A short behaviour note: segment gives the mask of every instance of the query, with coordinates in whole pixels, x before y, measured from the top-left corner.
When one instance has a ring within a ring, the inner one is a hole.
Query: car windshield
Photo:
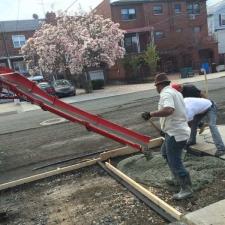
[[[66,86],[70,85],[69,81],[65,80],[57,80],[56,82],[55,80],[55,85],[57,86],[64,85],[68,85]]]

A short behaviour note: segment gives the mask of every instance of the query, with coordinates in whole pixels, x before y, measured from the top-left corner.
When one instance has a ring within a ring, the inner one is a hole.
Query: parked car
[[[55,80],[52,84],[52,85],[54,88],[57,96],[60,97],[75,96],[76,94],[76,90],[74,86],[67,80],[63,79],[59,79],[61,80]]]
[[[45,91],[49,94],[52,95],[56,95],[56,93],[54,87],[52,86],[47,82],[41,82],[37,84],[38,87]]]

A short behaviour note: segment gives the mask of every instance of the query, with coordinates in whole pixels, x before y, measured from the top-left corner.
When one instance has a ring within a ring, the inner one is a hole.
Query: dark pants
[[[172,173],[175,177],[184,177],[188,175],[189,174],[187,170],[185,168],[182,161],[182,152],[185,146],[187,141],[181,141],[177,142],[174,137],[175,136],[170,136],[167,134],[165,134],[165,140],[161,148],[161,152],[163,157],[165,158]]]

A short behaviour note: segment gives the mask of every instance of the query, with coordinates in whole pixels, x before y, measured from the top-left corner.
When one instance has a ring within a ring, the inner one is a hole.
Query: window
[[[126,34],[124,40],[124,48],[125,48],[127,53],[138,52],[138,40],[136,34]]]
[[[129,8],[131,9],[121,9],[121,16],[122,20],[132,20],[136,19],[136,10],[133,8]]]
[[[174,10],[175,14],[181,13],[181,4],[175,4],[174,6]]]
[[[154,15],[158,15],[163,14],[163,9],[162,5],[155,5],[157,6],[153,6],[153,13]]]
[[[158,40],[164,38],[165,36],[164,32],[160,31],[156,31],[155,34],[155,39]]]
[[[180,33],[184,30],[181,28],[177,28],[176,31],[178,33]]]
[[[15,61],[14,60],[13,65],[14,70],[22,73],[27,73],[27,67],[24,61]]]
[[[14,48],[21,48],[25,43],[26,42],[25,37],[24,35],[13,35],[12,38]]]
[[[187,8],[188,15],[189,14],[200,14],[200,4],[198,3],[188,3]]]
[[[196,33],[200,32],[201,31],[201,27],[199,26],[195,26],[197,27],[193,27],[193,32]]]
[[[225,26],[225,14],[220,14],[219,17],[219,22],[220,26]]]

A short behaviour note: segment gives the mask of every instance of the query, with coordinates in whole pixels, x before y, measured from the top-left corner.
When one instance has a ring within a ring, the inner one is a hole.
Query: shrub
[[[102,79],[98,79],[100,80],[93,80],[91,81],[92,83],[93,90],[96,90],[104,88],[104,80]]]

